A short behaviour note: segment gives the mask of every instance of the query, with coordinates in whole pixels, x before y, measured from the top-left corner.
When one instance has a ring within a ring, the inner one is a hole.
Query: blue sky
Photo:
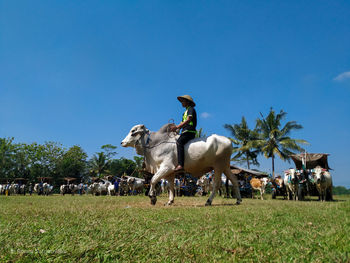
[[[183,109],[175,97],[189,93],[197,103],[198,125],[207,134],[215,133],[230,136],[222,125],[239,123],[244,115],[252,129],[260,112],[267,115],[271,106],[277,111],[282,109],[288,113],[286,121],[294,120],[303,125],[304,129],[294,133],[292,137],[308,140],[311,145],[306,147],[308,152],[322,152],[331,154],[328,161],[333,170],[334,184],[350,187],[350,178],[348,172],[350,125],[350,2],[346,1],[64,1],[0,1],[0,137],[14,137],[17,142],[34,142],[57,141],[66,147],[81,145],[90,156],[100,150],[100,146],[110,143],[117,146],[118,157],[132,158],[136,154],[132,148],[123,149],[119,145],[133,125],[142,123],[152,130],[157,130],[171,118],[179,122]],[[271,171],[271,161],[260,156],[260,170]],[[293,165],[277,161],[276,166],[277,174]]]

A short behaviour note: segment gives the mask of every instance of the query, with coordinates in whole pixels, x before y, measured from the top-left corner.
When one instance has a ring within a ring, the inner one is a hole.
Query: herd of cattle
[[[318,166],[313,169],[303,171],[299,171],[295,169],[290,169],[285,171],[285,175],[282,182],[282,178],[276,178],[275,183],[276,188],[278,189],[278,187],[281,189],[285,188],[285,196],[287,196],[289,200],[303,200],[303,197],[307,194],[312,194],[312,190],[314,189],[319,198],[320,201],[333,201],[332,189],[333,187],[332,178],[329,171]]]
[[[106,195],[117,196],[142,194],[147,193],[147,189],[148,185],[144,179],[133,177],[124,177],[113,180],[113,182],[107,180],[101,179],[97,182],[89,184],[82,183],[78,184],[74,184],[70,183],[61,185],[59,188],[61,195],[69,194],[73,195],[78,194]],[[294,169],[290,169],[284,172],[284,178],[278,176],[274,179],[266,177],[262,178],[250,178],[247,180],[237,180],[243,197],[244,189],[249,189],[247,197],[254,197],[254,191],[259,191],[262,200],[265,193],[266,187],[270,184],[272,188],[273,198],[280,195],[289,200],[300,200],[300,189],[305,178],[301,171]],[[176,178],[174,182],[176,196],[197,194],[203,196],[213,191],[213,185],[212,174],[208,173],[197,180],[191,178],[190,181]],[[317,191],[321,201],[332,200],[332,179],[328,171],[319,167],[315,167],[307,176],[308,188],[314,187]],[[36,183],[32,188],[32,184],[26,185],[27,184],[10,183],[6,184],[0,184],[0,194],[5,194],[9,195],[20,194],[24,195],[27,193],[31,194],[34,192],[40,195],[48,195],[53,193],[53,186],[48,183]],[[233,198],[232,183],[222,174],[219,190],[220,195],[223,194],[228,197],[231,194]],[[169,190],[169,182],[163,178],[156,188],[157,194],[167,194]],[[192,194],[188,194],[188,188],[192,185]]]

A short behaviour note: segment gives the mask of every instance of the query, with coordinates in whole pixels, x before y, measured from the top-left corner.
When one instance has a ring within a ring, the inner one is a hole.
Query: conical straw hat
[[[185,100],[189,101],[194,107],[196,105],[191,96],[187,95],[182,95],[184,96],[178,96],[177,98],[181,103],[184,99]]]

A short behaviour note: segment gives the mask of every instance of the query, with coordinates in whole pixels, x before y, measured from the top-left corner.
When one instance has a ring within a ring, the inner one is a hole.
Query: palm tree
[[[247,162],[248,169],[250,169],[250,163],[254,165],[259,165],[257,158],[259,150],[254,148],[255,141],[259,139],[258,134],[256,130],[250,130],[246,121],[244,115],[240,124],[228,125],[230,124],[225,124],[224,127],[231,132],[233,138],[229,139],[236,145],[232,152],[237,154],[232,158],[232,161],[243,162]]]
[[[290,161],[290,155],[295,153],[292,151],[305,151],[297,144],[308,144],[308,142],[304,140],[289,138],[291,131],[296,130],[302,129],[303,127],[295,121],[291,121],[286,123],[283,128],[281,122],[285,117],[287,113],[282,110],[277,115],[271,107],[269,114],[265,119],[261,113],[262,119],[257,119],[256,126],[257,130],[260,134],[260,140],[256,144],[257,147],[259,147],[266,158],[272,158],[272,167],[273,179],[275,172],[274,163],[275,155],[279,156],[283,161]]]
[[[135,156],[133,157],[135,165],[136,166],[135,171],[137,171],[137,172],[140,177],[143,168],[144,162],[144,157]]]
[[[99,177],[107,173],[109,173],[109,170],[110,160],[109,160],[104,152],[99,152],[93,156],[89,163],[90,165],[90,172],[97,175]]]

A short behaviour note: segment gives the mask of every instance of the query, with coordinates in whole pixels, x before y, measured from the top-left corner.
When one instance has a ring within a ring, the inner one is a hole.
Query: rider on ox
[[[144,156],[145,166],[145,170],[153,175],[150,184],[149,197],[150,195],[152,205],[156,204],[156,185],[162,179],[167,179],[169,183],[169,200],[167,204],[170,205],[174,202],[174,181],[176,172],[174,168],[178,168],[181,160],[178,160],[177,141],[181,136],[170,131],[174,130],[174,124],[166,124],[158,132],[150,132],[144,125],[140,124],[134,126],[120,144],[124,147],[131,147],[135,148],[137,154]],[[223,173],[231,180],[237,199],[237,203],[241,203],[241,199],[236,176],[232,174],[230,167],[230,161],[233,148],[230,140],[226,137],[214,134],[208,137],[192,139],[189,143],[184,145],[184,164],[183,169],[194,177],[198,178],[210,171],[214,170],[213,181],[213,190],[205,205],[211,205],[212,201],[221,185],[221,174]],[[192,120],[188,117],[176,128],[184,128],[186,121],[190,120],[187,124]]]

